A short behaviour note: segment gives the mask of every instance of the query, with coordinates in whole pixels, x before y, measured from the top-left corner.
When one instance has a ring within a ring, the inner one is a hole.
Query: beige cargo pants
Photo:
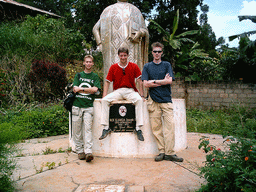
[[[174,153],[175,137],[175,131],[173,119],[173,104],[171,103],[159,103],[155,102],[149,97],[147,104],[149,115],[151,127],[154,136],[157,142],[159,153],[164,153],[167,155],[173,155]]]
[[[136,124],[136,129],[137,131],[140,130],[140,127],[143,126],[143,100],[140,96],[138,92],[135,92],[133,88],[120,88],[107,95],[101,100],[102,105],[102,109],[101,124],[108,127],[109,125],[109,106],[112,101],[116,100],[120,100],[125,99],[130,101],[135,104]]]
[[[81,108],[74,106],[72,108],[72,134],[73,140],[75,147],[76,153],[80,153],[84,152],[85,154],[90,153],[92,153],[92,144],[93,146],[92,137],[92,131],[93,111],[93,107],[85,108]]]

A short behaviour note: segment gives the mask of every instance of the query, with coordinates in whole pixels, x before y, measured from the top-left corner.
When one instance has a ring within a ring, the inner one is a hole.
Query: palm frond
[[[179,49],[181,45],[181,42],[177,40],[171,40],[173,41],[169,41],[169,43],[172,47],[174,49]]]
[[[198,30],[189,30],[191,31],[187,31],[180,34],[176,36],[177,38],[182,37],[189,35],[194,35],[198,33],[200,31]]]
[[[227,37],[229,38],[229,41],[232,41],[237,38],[248,36],[255,34],[256,34],[256,31],[251,31],[247,32],[235,35]]]
[[[171,39],[173,39],[176,32],[178,28],[179,18],[179,9],[178,9],[176,14],[174,18],[173,27],[173,31],[171,35]]]
[[[194,41],[188,38],[180,38],[179,40],[183,42],[196,43]]]
[[[171,35],[165,30],[157,23],[154,21],[150,19],[149,22],[153,23],[155,26],[155,27],[158,31],[160,33],[164,34],[164,36],[168,36],[167,37]]]

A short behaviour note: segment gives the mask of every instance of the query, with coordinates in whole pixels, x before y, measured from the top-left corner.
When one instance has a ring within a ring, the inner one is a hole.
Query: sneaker
[[[170,161],[183,162],[183,158],[179,157],[176,155],[165,155],[164,160]]]
[[[98,139],[101,140],[105,138],[111,133],[111,129],[103,129],[103,131],[101,137]]]
[[[137,135],[138,140],[143,141],[144,141],[144,138],[142,134],[142,131],[140,130],[137,131],[136,129],[135,131]]]
[[[165,156],[165,153],[160,153],[157,157],[156,155],[155,161],[163,161]]]
[[[94,158],[92,154],[93,153],[89,153],[87,154],[86,155],[86,162],[91,162]]]
[[[79,153],[78,155],[78,159],[81,160],[85,160],[86,156],[84,152],[83,153]]]

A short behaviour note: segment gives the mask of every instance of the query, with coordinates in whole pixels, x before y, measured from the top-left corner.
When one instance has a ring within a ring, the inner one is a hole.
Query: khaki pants
[[[85,154],[90,153],[92,153],[92,144],[93,146],[92,137],[92,131],[93,111],[93,107],[85,108],[81,108],[73,106],[72,109],[72,133],[73,141],[75,145],[75,149],[77,153],[81,153],[84,152]]]
[[[151,128],[154,136],[157,142],[158,148],[160,153],[164,153],[167,155],[173,155],[174,153],[173,148],[174,150],[175,138],[175,131],[173,119],[173,104],[171,103],[159,103],[155,102],[149,97],[148,102],[147,100],[147,105],[149,113]]]
[[[102,105],[102,109],[101,124],[105,126],[109,126],[109,106],[112,101],[116,100],[120,100],[125,99],[130,101],[135,104],[136,124],[136,130],[138,130],[143,124],[143,100],[140,96],[138,92],[135,92],[133,88],[120,88],[105,96],[101,101]]]

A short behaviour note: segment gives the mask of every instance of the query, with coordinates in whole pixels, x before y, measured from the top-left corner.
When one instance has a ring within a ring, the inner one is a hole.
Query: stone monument
[[[104,79],[105,79],[109,69],[112,64],[119,62],[118,53],[118,49],[121,47],[127,47],[129,50],[129,54],[128,61],[132,62],[137,64],[142,71],[144,65],[148,60],[148,56],[149,34],[143,16],[138,8],[124,0],[118,0],[115,4],[111,5],[104,9],[98,21],[95,25],[93,29],[93,33],[97,44],[102,51],[103,57],[104,75]]]
[[[143,69],[144,64],[148,62],[148,56],[149,34],[143,17],[139,9],[125,0],[119,0],[116,4],[111,5],[104,9],[99,20],[94,26],[93,31],[97,44],[102,51],[103,55],[104,75],[104,80],[106,77],[109,69],[112,64],[119,62],[118,51],[119,47],[127,47],[129,50],[129,54],[128,61],[138,64],[139,68]],[[93,154],[97,156],[108,157],[123,157],[152,158],[159,153],[155,139],[151,130],[146,102],[143,105],[143,125],[142,129],[145,139],[142,143],[138,140],[134,133],[128,130],[128,123],[130,127],[130,117],[125,118],[125,122],[121,119],[122,121],[107,138],[103,140],[99,140],[102,131],[99,119],[103,112],[101,109],[101,100],[97,98],[94,102],[94,118],[92,127],[93,133]],[[186,118],[185,99],[173,99],[174,109],[175,135],[175,151],[183,150],[187,147],[186,132]],[[73,151],[75,148],[71,133],[71,121],[69,127],[69,136],[70,144]],[[115,101],[111,104],[121,104],[120,108],[132,102],[123,100],[121,101]],[[118,123],[120,119],[111,118],[110,122]],[[123,130],[124,123],[126,125]],[[115,131],[119,129],[121,131]]]

